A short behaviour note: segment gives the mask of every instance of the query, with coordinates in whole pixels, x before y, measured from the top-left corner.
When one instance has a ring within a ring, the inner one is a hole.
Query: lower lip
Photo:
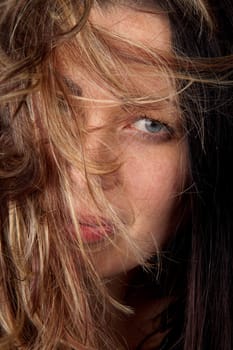
[[[97,243],[112,235],[113,233],[113,231],[111,227],[110,226],[104,227],[106,226],[103,227],[92,225],[80,223],[80,226],[82,238],[84,242],[89,243]]]

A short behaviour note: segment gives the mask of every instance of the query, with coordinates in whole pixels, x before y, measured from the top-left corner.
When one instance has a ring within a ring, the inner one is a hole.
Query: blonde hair
[[[172,98],[178,104],[178,96],[191,84],[200,79],[191,60],[168,53],[155,51],[114,34],[110,34],[88,22],[92,1],[73,1],[63,0],[39,2],[20,0],[7,0],[0,5],[0,30],[1,42],[0,53],[1,67],[0,75],[1,151],[0,158],[1,216],[0,267],[1,273],[0,296],[0,349],[7,349],[102,349],[115,349],[121,346],[111,324],[111,313],[118,311],[131,312],[108,295],[105,283],[97,274],[92,262],[92,248],[84,245],[79,234],[79,226],[74,207],[73,185],[70,173],[71,165],[79,170],[88,185],[89,197],[100,211],[104,211],[121,233],[127,244],[129,252],[135,255],[139,264],[145,264],[143,253],[138,246],[127,238],[126,229],[104,196],[98,184],[98,177],[114,172],[120,165],[118,158],[105,161],[104,155],[109,146],[103,144],[103,159],[100,163],[89,159],[85,152],[85,136],[88,132],[82,112],[88,105],[88,100],[78,95],[75,104],[67,88],[67,81],[59,74],[59,65],[73,58],[73,63],[81,65],[97,84],[104,84],[110,92],[128,107],[152,105],[155,109]],[[157,97],[154,93],[143,97],[132,82],[138,63],[143,65],[151,80],[162,76],[171,84],[178,87],[177,81],[186,81],[172,96]],[[205,1],[188,1],[189,11],[197,14],[213,29],[211,14]],[[75,227],[74,238],[70,238],[66,231],[70,224]],[[125,72],[129,78],[127,86],[121,79]],[[85,200],[86,193],[80,193],[80,201]],[[138,1],[136,6],[143,7],[145,1]],[[115,242],[110,240],[107,244],[113,244],[117,250]],[[115,100],[101,102],[115,104]],[[179,70],[180,66],[186,67],[184,71]]]

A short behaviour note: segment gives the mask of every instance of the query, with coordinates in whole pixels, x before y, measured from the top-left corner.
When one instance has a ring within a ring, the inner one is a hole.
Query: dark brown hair
[[[69,105],[64,83],[57,71],[57,48],[73,48],[87,53],[82,63],[89,65],[111,88],[137,103],[137,97],[128,96],[120,81],[112,78],[103,67],[104,52],[111,56],[114,69],[114,50],[108,50],[108,33],[100,33],[87,23],[92,1],[52,0],[41,1],[23,0],[7,0],[0,5],[0,236],[0,348],[5,349],[112,349],[119,346],[110,324],[112,306],[128,313],[128,309],[114,301],[107,293],[104,283],[97,274],[90,260],[89,252],[84,249],[77,230],[77,242],[68,240],[64,227],[72,220],[73,199],[68,166],[72,162],[83,171],[82,128]],[[184,192],[189,214],[171,245],[171,254],[177,254],[176,259],[183,259],[181,307],[175,310],[182,323],[173,337],[173,345],[186,350],[231,350],[233,346],[232,334],[233,252],[233,173],[231,163],[233,144],[232,102],[233,56],[233,6],[229,0],[216,1],[212,0],[170,0],[148,1],[136,1],[137,10],[153,11],[153,3],[158,11],[158,6],[169,16],[172,32],[172,57],[162,57],[140,47],[138,58],[155,73],[161,72],[176,81],[177,97],[184,121],[185,135],[188,141],[190,172],[190,188]],[[94,199],[101,196],[90,183]],[[133,246],[131,251],[140,259],[140,250]],[[101,55],[94,47],[95,41],[103,51]],[[182,242],[183,248],[181,256],[176,249]],[[64,110],[68,114],[64,122]],[[122,5],[128,2],[118,1]],[[100,171],[96,164],[96,172]]]

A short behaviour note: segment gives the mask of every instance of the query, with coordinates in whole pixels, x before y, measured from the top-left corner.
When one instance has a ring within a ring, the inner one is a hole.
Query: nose
[[[116,133],[108,128],[103,127],[87,137],[85,150],[86,150],[87,159],[88,159],[93,167],[93,173],[98,177],[98,181],[100,185],[104,191],[112,190],[119,185],[120,174],[119,167],[119,147],[117,139]],[[90,173],[91,175],[91,168]]]
[[[81,169],[76,169],[72,168],[72,175],[75,180],[76,186],[80,188],[81,191],[89,191],[88,181],[104,191],[111,191],[120,185],[120,170],[117,138],[113,130],[104,126],[90,126],[85,130],[83,150],[83,164],[81,164]]]

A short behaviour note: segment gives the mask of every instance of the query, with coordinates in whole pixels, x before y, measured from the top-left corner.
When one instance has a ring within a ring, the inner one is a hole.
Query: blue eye
[[[162,131],[168,131],[168,128],[162,123],[156,120],[151,119],[144,117],[143,117],[132,124],[135,129],[142,131],[143,132],[154,134],[152,133],[158,133]]]

